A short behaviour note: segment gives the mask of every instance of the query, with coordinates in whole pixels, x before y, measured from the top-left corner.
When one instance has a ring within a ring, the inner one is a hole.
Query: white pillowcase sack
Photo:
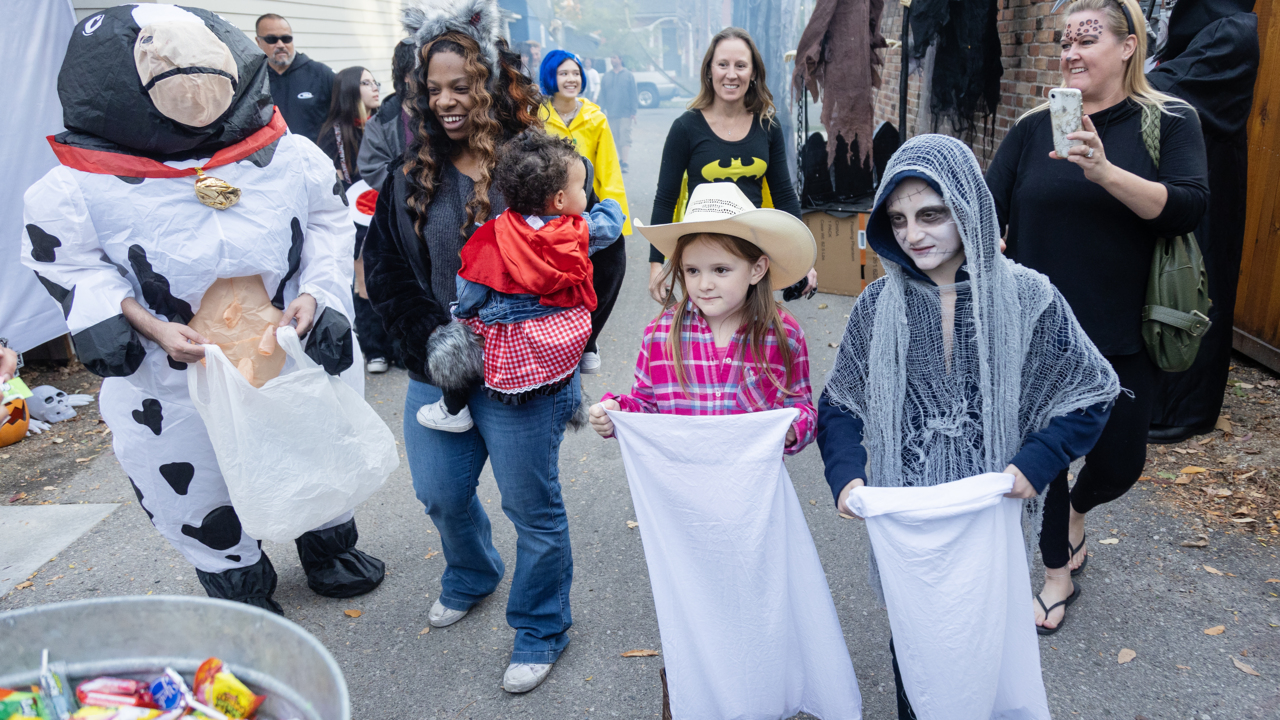
[[[688,416],[610,412],[620,444],[645,551],[661,635],[673,717],[677,720],[777,720],[804,711],[826,720],[860,719],[861,700],[852,664],[818,554],[782,458],[785,435],[798,413],[792,409],[736,415]]]
[[[861,487],[853,490],[847,504],[866,521],[890,621],[897,659],[909,701],[919,720],[1050,720],[1042,677],[1026,551],[1021,528],[1022,500],[1002,497],[1013,487],[1013,475],[989,473],[929,487]]]

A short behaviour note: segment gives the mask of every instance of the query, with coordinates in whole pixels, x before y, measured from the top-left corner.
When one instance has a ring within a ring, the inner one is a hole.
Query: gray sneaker
[[[469,610],[464,610],[460,611],[447,608],[438,600],[436,600],[429,612],[428,619],[431,626],[441,628],[449,626],[461,620],[468,614]]]
[[[389,364],[386,358],[380,357],[376,357],[367,361],[366,366],[366,370],[371,374],[379,374],[387,372],[389,368]]]
[[[601,366],[601,359],[598,352],[584,352],[581,358],[579,369],[582,374],[599,374]]]
[[[515,694],[528,692],[535,688],[543,682],[551,671],[553,664],[541,664],[511,663],[504,674],[502,687],[506,692]]]

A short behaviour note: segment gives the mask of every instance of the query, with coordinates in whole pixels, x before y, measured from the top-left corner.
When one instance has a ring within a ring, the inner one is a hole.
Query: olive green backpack
[[[1165,372],[1179,372],[1187,370],[1194,363],[1202,338],[1212,323],[1206,315],[1211,305],[1205,264],[1193,232],[1169,238],[1157,238],[1149,275],[1145,304],[1142,314],[1142,333],[1149,356]],[[1142,131],[1144,144],[1157,169],[1160,162],[1160,111],[1156,106],[1144,104],[1142,114]]]

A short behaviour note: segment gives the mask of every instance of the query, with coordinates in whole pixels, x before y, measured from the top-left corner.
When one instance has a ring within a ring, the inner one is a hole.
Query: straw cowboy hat
[[[787,287],[805,277],[816,261],[816,244],[811,232],[803,222],[786,212],[774,209],[757,209],[734,182],[713,182],[700,184],[692,191],[682,222],[647,226],[636,220],[636,230],[666,256],[672,256],[681,236],[700,233],[718,233],[742,238],[759,247],[770,259],[771,284],[776,289]]]

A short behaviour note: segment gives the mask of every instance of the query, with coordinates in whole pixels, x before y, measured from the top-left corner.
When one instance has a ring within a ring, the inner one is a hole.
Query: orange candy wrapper
[[[259,707],[266,698],[255,694],[229,671],[225,670],[222,661],[216,658],[209,658],[196,670],[193,686],[193,693],[197,700],[221,712],[233,720],[245,720],[253,717]]]

